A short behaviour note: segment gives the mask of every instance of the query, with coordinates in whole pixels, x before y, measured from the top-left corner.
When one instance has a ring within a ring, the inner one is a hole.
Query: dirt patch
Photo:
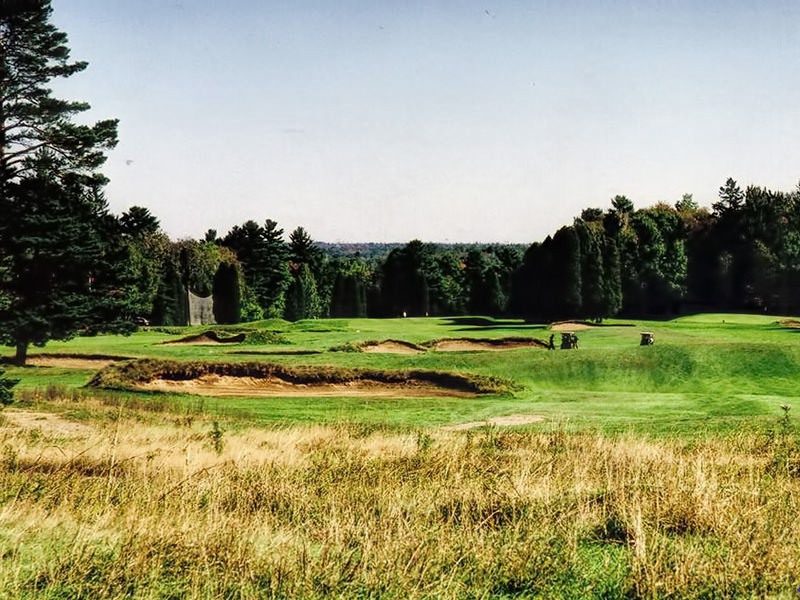
[[[414,344],[407,342],[395,340],[386,340],[381,342],[369,342],[362,345],[362,351],[370,353],[383,353],[406,354],[419,354],[425,350],[419,347]]]
[[[342,396],[397,397],[476,397],[475,393],[441,387],[430,383],[411,380],[397,384],[391,384],[362,380],[337,383],[325,383],[303,384],[289,382],[275,377],[260,378],[207,374],[193,379],[185,380],[170,380],[159,378],[135,385],[140,389],[155,391],[185,393],[208,396],[229,397],[250,397],[254,396],[275,397],[338,397]]]
[[[93,432],[92,428],[84,424],[71,421],[57,415],[50,413],[23,411],[19,411],[10,409],[3,411],[3,416],[10,425],[24,429],[39,429],[44,433],[50,435],[69,437],[85,435]]]
[[[532,347],[547,348],[547,343],[536,338],[511,338],[489,339],[459,338],[440,339],[429,343],[432,348],[437,351],[497,351],[517,348]]]
[[[243,333],[227,337],[220,336],[216,331],[207,331],[202,333],[188,336],[179,339],[160,343],[163,345],[208,345],[225,344],[240,343],[244,342],[247,335]]]
[[[544,417],[540,415],[536,415],[516,414],[491,418],[484,421],[478,421],[458,424],[445,427],[442,429],[453,431],[465,430],[489,425],[492,426],[510,426],[530,424],[544,421]]]
[[[91,370],[97,370],[120,361],[130,360],[130,357],[89,356],[48,354],[36,354],[27,356],[26,364],[31,366],[65,368]]]

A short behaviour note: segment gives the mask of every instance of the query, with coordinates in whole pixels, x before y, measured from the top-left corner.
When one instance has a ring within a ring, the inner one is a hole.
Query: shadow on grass
[[[457,331],[470,331],[491,330],[504,329],[541,330],[546,328],[546,325],[539,323],[527,322],[521,319],[496,319],[485,317],[466,317],[450,317],[445,320],[449,326],[458,325],[463,326]]]

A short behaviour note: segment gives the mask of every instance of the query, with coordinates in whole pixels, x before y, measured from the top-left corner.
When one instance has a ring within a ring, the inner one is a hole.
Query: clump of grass
[[[244,343],[255,345],[284,345],[291,344],[291,340],[290,340],[279,332],[270,330],[258,330],[245,333]]]
[[[343,344],[331,347],[329,350],[331,352],[359,353],[363,352],[363,344],[356,342],[348,342]]]

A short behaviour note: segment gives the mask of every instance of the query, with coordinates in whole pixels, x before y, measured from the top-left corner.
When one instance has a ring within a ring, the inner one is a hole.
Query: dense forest
[[[440,245],[413,240],[405,244],[365,244],[350,246],[318,243],[300,226],[286,236],[276,220],[248,221],[221,235],[211,228],[202,239],[170,240],[148,208],[134,206],[119,216],[111,214],[103,191],[107,180],[99,170],[117,141],[117,120],[107,119],[88,125],[74,120],[90,107],[87,103],[53,98],[50,81],[82,72],[87,63],[71,61],[66,35],[52,26],[49,0],[0,3],[0,307],[0,342],[16,347],[16,361],[24,364],[28,346],[82,334],[131,331],[138,324],[186,324],[190,319],[190,299],[209,298],[215,322],[228,323],[265,318],[376,317],[473,314],[518,316],[536,320],[578,318],[597,319],[617,315],[669,315],[689,310],[739,310],[782,313],[798,312],[800,301],[800,188],[785,193],[752,186],[742,189],[729,178],[711,209],[699,207],[688,194],[675,203],[637,209],[625,195],[613,198],[609,209],[586,208],[573,222],[533,245]]]
[[[538,320],[671,315],[690,310],[735,310],[788,313],[798,310],[800,275],[800,190],[777,192],[754,186],[742,190],[732,178],[719,189],[719,199],[710,210],[698,206],[688,194],[673,205],[662,203],[638,210],[626,196],[613,197],[609,210],[590,208],[547,238],[528,247],[516,245],[441,245],[413,240],[404,245],[340,245],[315,243],[301,226],[286,237],[275,221],[247,222],[220,237],[211,229],[202,240],[170,241],[147,210],[136,206],[120,217],[130,258],[128,266],[140,304],[136,315],[159,325],[186,322],[185,294],[214,295],[219,321],[228,322],[280,316],[291,320],[322,317],[376,317],[473,314],[523,317]]]

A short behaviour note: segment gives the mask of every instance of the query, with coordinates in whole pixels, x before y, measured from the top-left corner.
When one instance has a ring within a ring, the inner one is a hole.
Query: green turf
[[[633,429],[658,432],[687,431],[719,431],[772,419],[780,413],[780,404],[795,404],[800,395],[800,330],[782,326],[778,317],[758,315],[702,314],[661,321],[635,321],[632,326],[623,326],[627,321],[607,320],[605,326],[574,330],[580,336],[580,349],[567,351],[524,348],[503,351],[447,352],[430,351],[414,355],[331,352],[329,348],[372,340],[395,339],[418,343],[445,337],[493,338],[526,336],[547,339],[551,332],[542,324],[478,317],[386,319],[331,319],[290,323],[279,320],[213,328],[221,332],[260,329],[279,332],[285,343],[268,345],[163,346],[162,342],[208,329],[199,327],[141,331],[130,336],[98,336],[51,343],[41,349],[32,347],[31,352],[119,355],[197,360],[265,361],[285,364],[354,366],[380,368],[422,368],[494,375],[513,381],[518,387],[514,393],[469,399],[304,398],[226,398],[206,400],[208,409],[273,422],[357,422],[396,425],[444,424],[487,419],[493,416],[517,413],[535,413],[547,418],[539,427],[559,426],[613,430]],[[83,385],[94,371],[41,367],[7,368],[8,376],[21,379],[18,389],[28,390],[53,384],[71,388]],[[639,347],[639,332],[654,332],[656,343],[650,347]],[[308,350],[323,351],[317,354],[295,355],[285,353]],[[269,353],[261,355],[232,354],[233,350]]]

